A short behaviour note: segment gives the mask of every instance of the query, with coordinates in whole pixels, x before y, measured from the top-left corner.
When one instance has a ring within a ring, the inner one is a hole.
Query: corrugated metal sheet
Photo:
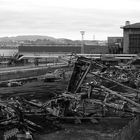
[[[26,52],[33,52],[34,53],[39,52],[43,52],[54,53],[59,52],[57,53],[66,52],[64,53],[69,52],[67,53],[72,52],[77,53],[81,53],[81,46],[71,46],[73,45],[69,46],[58,46],[54,45],[56,46],[19,46],[19,53]]]
[[[71,52],[76,53],[80,54],[81,52],[81,45],[23,45],[19,46],[19,53],[73,53]],[[104,54],[108,53],[108,48],[107,46],[93,45],[84,45],[84,53],[89,54]]]

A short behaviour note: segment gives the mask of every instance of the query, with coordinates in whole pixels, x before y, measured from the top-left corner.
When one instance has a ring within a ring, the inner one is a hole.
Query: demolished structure
[[[139,72],[137,69],[122,69],[116,66],[104,65],[99,61],[83,57],[79,57],[76,62],[66,91],[60,95],[57,96],[52,99],[45,102],[46,103],[30,101],[18,97],[9,99],[4,101],[0,101],[0,111],[1,115],[0,126],[4,132],[3,136],[6,140],[10,140],[10,138],[14,136],[18,133],[19,134],[24,134],[25,137],[27,132],[43,131],[41,124],[31,121],[31,117],[37,117],[39,116],[48,122],[58,120],[72,119],[76,122],[81,123],[81,121],[87,119],[98,123],[102,118],[107,117],[129,118],[132,119],[136,118],[137,115],[140,114],[140,108],[139,85],[140,81]],[[15,132],[7,136],[5,133],[6,130],[14,127]],[[30,133],[31,137],[33,135]]]

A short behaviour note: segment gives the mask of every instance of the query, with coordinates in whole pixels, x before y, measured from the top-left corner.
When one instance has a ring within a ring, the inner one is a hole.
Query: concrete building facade
[[[124,39],[123,44],[123,53],[136,54],[140,53],[140,23],[130,24],[131,23],[127,21],[125,26],[121,27],[123,30],[123,35]]]

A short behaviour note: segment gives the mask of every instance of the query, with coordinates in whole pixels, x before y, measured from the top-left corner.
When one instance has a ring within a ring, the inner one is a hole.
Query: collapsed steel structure
[[[52,99],[45,102],[46,103],[39,102],[29,101],[25,99],[18,97],[7,99],[9,100],[0,101],[0,126],[5,132],[8,126],[8,129],[13,128],[17,128],[16,133],[26,134],[28,132],[32,132],[39,131],[43,130],[41,125],[35,122],[31,121],[31,118],[39,116],[48,122],[54,120],[74,119],[76,122],[80,123],[84,119],[88,119],[92,120],[95,119],[97,123],[102,117],[109,117],[107,116],[116,117],[132,117],[140,113],[139,86],[139,71],[136,69],[122,69],[119,67],[114,66],[104,65],[100,62],[95,60],[83,57],[79,57],[76,62],[66,91],[60,95],[57,96]],[[117,88],[119,85],[119,89]],[[9,135],[7,139],[10,137]]]

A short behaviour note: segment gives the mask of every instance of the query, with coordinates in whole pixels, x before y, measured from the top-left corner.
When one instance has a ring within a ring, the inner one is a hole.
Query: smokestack
[[[125,24],[125,26],[130,25],[130,21],[126,21]]]

